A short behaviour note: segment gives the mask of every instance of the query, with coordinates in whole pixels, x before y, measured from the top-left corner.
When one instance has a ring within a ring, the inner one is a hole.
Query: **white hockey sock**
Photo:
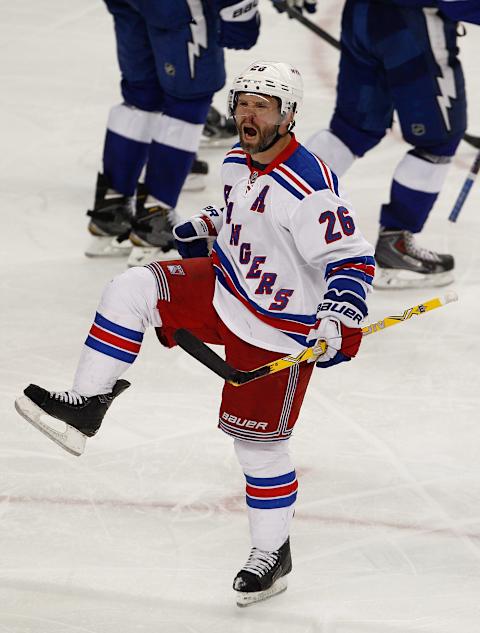
[[[82,395],[89,396],[110,392],[117,380],[135,360],[140,350],[145,330],[149,326],[161,326],[161,320],[156,306],[158,294],[155,278],[146,267],[134,267],[116,277],[106,286],[98,307],[93,324],[88,335],[78,363],[73,385],[73,390]]]
[[[409,152],[401,159],[397,166],[392,179],[406,188],[424,193],[437,194],[440,192],[445,181],[450,167],[450,160],[446,156],[444,161],[438,162],[431,162],[416,156]]]
[[[161,113],[152,112],[141,110],[132,106],[122,103],[112,107],[109,114],[107,125],[107,129],[125,138],[142,143],[149,144],[152,139],[152,131],[157,119],[161,118]]]
[[[288,440],[268,443],[251,442],[235,439],[234,444],[237,457],[243,469],[246,480],[246,497],[252,547],[258,548],[265,551],[273,551],[279,549],[289,536],[290,526],[293,516],[298,484],[294,468],[289,453]]]
[[[339,178],[348,170],[355,160],[355,156],[347,146],[335,135],[329,130],[320,130],[308,139],[305,145],[309,151],[316,155],[328,165]]]

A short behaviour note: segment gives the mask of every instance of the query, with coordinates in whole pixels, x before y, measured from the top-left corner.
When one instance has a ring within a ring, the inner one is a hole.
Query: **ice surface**
[[[101,431],[80,459],[68,455],[23,421],[13,409],[13,400],[30,381],[55,390],[69,388],[77,359],[103,284],[124,268],[124,261],[89,260],[82,255],[88,240],[85,211],[91,207],[108,108],[120,100],[111,20],[101,1],[27,0],[1,3],[0,198],[4,225],[1,254],[0,545],[0,633],[380,633],[478,633],[480,584],[479,311],[480,304],[479,183],[475,185],[455,226],[446,220],[476,152],[463,142],[435,209],[421,237],[422,245],[455,254],[458,302],[365,340],[360,357],[348,365],[316,373],[291,445],[301,485],[291,538],[294,566],[287,593],[242,611],[234,606],[230,583],[249,552],[249,539],[243,497],[244,482],[228,438],[215,428],[221,380],[177,350],[166,353],[149,333],[139,360],[126,377],[134,384],[113,406]],[[228,77],[254,58],[285,59],[302,69],[307,94],[296,132],[301,141],[328,122],[333,106],[338,52],[296,23],[276,13],[264,1],[262,36],[254,51],[227,53]],[[380,204],[387,198],[392,171],[405,150],[396,127],[380,146],[354,165],[344,180],[368,238],[375,242]],[[480,28],[472,26],[460,43],[467,81],[471,133],[480,135]],[[435,291],[377,291],[370,301],[372,321],[439,294]],[[206,203],[221,203],[218,173],[222,150],[203,151],[211,169],[206,192],[182,195],[178,211],[186,217]],[[314,20],[334,35],[339,34],[340,2],[324,0]],[[218,108],[225,111],[226,88],[214,98]]]

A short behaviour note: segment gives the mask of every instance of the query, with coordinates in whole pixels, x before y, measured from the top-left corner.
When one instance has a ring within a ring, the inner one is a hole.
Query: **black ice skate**
[[[86,212],[90,219],[88,230],[94,237],[91,243],[86,249],[85,254],[90,257],[110,256],[117,256],[128,255],[131,249],[131,244],[128,239],[131,227],[131,221],[134,212],[133,197],[125,196],[110,187],[107,177],[103,173],[98,173],[96,186],[94,208]]]
[[[394,230],[386,230],[381,228],[376,247],[375,256],[377,267],[374,282],[376,288],[412,288],[433,287],[447,285],[453,281],[454,257],[448,254],[440,254],[418,246],[415,242],[414,236],[410,231]]]
[[[238,573],[234,580],[233,587],[235,591],[237,606],[244,607],[269,598],[286,590],[287,586],[287,576],[292,569],[292,565],[289,541],[288,538],[280,549],[273,552],[266,552],[253,547],[245,565]]]
[[[233,118],[228,118],[217,110],[212,106],[209,111],[203,130],[201,139],[200,146],[204,148],[230,147],[235,143],[238,134],[236,126]]]
[[[107,411],[114,399],[131,385],[128,381],[121,379],[116,382],[111,393],[88,397],[82,396],[73,391],[57,392],[51,392],[31,383],[24,391],[24,395],[15,400],[15,407],[19,414],[48,437],[67,451],[77,456],[83,453],[85,446],[86,438],[94,436],[98,430]]]
[[[175,224],[180,221],[174,209],[163,207],[160,202],[148,194],[144,185],[139,184],[137,192],[136,214],[132,222],[132,230],[130,234],[130,239],[134,246],[128,260],[128,266],[141,266],[157,260],[180,258],[176,249],[172,231]]]

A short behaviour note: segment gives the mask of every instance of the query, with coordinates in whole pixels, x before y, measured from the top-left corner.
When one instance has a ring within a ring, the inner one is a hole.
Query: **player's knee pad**
[[[272,477],[285,474],[294,470],[289,451],[289,440],[270,442],[255,442],[247,441],[235,438],[234,442],[234,446],[237,458],[244,472],[249,475],[259,477]]]
[[[130,105],[142,110],[153,112],[162,110],[163,105],[164,93],[157,78],[149,80],[133,81],[122,78],[121,85],[121,92],[126,104]]]
[[[145,267],[133,267],[113,279],[106,287],[101,299],[98,311],[106,318],[116,322],[120,319],[124,324],[135,329],[141,326],[143,330],[150,326],[160,326],[161,322],[157,308],[158,292],[154,275]],[[125,322],[127,318],[129,325]]]
[[[344,142],[329,130],[320,130],[308,139],[304,146],[326,163],[335,173],[340,178],[350,167],[355,160],[355,156],[349,148]]]
[[[417,191],[433,194],[439,193],[445,181],[451,160],[451,156],[446,156],[434,154],[422,148],[415,148],[407,153],[402,159],[395,170],[393,180],[404,187]]]

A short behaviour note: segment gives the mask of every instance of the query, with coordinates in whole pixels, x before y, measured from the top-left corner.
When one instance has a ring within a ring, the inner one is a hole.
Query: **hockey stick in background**
[[[275,1],[275,6],[277,7],[283,12],[287,13],[289,17],[298,21],[325,41],[332,45],[332,46],[338,50],[342,48],[339,40],[338,40],[316,24],[304,16],[299,10],[289,6],[286,1]],[[462,140],[464,140],[475,148],[480,149],[480,137],[465,133]]]
[[[313,32],[337,49],[340,50],[341,46],[339,41],[316,24],[304,16],[299,10],[289,6],[284,0],[283,2],[277,1],[273,4],[280,10],[287,13],[289,17],[294,19],[301,23]]]
[[[186,329],[178,329],[174,334],[175,341],[181,348],[227,382],[235,386],[241,386],[250,382],[285,369],[303,362],[319,354],[315,352],[313,347],[306,348],[296,356],[289,355],[249,371],[238,370],[232,367],[203,342]],[[458,299],[457,294],[452,291],[441,297],[437,297],[416,305],[405,310],[401,316],[388,316],[376,322],[362,328],[362,336],[367,336],[425,313],[432,310],[443,306]],[[323,353],[326,348],[326,341],[319,341]]]
[[[457,219],[473,184],[476,177],[480,169],[480,149],[477,154],[471,169],[464,183],[455,203],[453,208],[448,217],[449,222],[456,222]]]

